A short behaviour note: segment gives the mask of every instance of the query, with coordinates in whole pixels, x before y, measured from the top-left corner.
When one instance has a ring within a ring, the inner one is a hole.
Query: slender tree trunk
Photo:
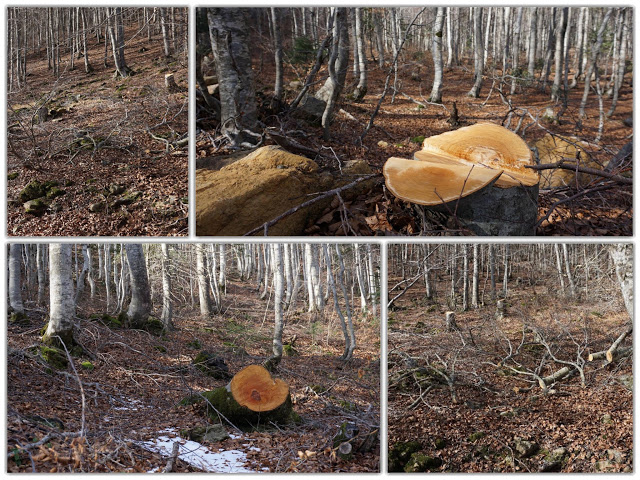
[[[594,73],[597,68],[599,55],[604,39],[604,32],[610,17],[613,11],[613,8],[609,8],[606,12],[597,33],[596,39],[592,44],[590,58],[585,76],[585,85],[583,95],[579,109],[579,118],[583,119],[587,113],[585,111],[591,85],[591,79]]]
[[[280,30],[280,21],[279,8],[271,7],[270,11],[273,30],[273,37],[275,56],[275,66],[276,70],[275,75],[275,82],[272,108],[276,111],[280,111],[282,102],[282,98],[284,90],[283,81],[284,72],[283,67],[283,52],[281,35]]]
[[[161,320],[164,326],[164,331],[170,331],[174,329],[173,322],[173,306],[171,298],[171,290],[170,261],[168,245],[165,243],[161,243],[161,258],[162,280],[162,309]]]
[[[125,248],[130,275],[131,293],[131,299],[127,313],[128,321],[129,325],[135,328],[143,326],[147,321],[151,312],[151,294],[144,254],[141,244],[126,244]]]
[[[9,264],[9,304],[12,310],[17,314],[24,315],[24,308],[21,289],[21,259],[23,244],[10,243]]]
[[[49,319],[43,339],[43,343],[55,346],[65,346],[69,348],[74,345],[74,319],[76,312],[72,274],[72,259],[71,244],[54,243],[49,245],[50,265],[50,296]]]
[[[433,35],[432,52],[434,67],[434,77],[432,89],[430,97],[430,102],[435,103],[442,103],[442,87],[443,69],[442,46],[442,42],[444,18],[445,11],[444,7],[438,7],[433,28]]]
[[[200,243],[201,244],[196,244],[196,272],[199,291],[200,315],[205,318],[211,316],[212,308],[210,295],[209,294],[207,276],[206,261],[204,249],[204,245]]]
[[[469,97],[478,98],[482,87],[484,67],[484,54],[482,46],[482,7],[473,7],[474,43],[474,83],[468,94]]]
[[[476,309],[479,307],[479,271],[480,273],[479,264],[479,244],[475,243],[473,245],[473,263],[472,290],[471,306]]]
[[[529,30],[529,40],[528,63],[527,71],[528,73],[528,77],[533,80],[535,77],[535,67],[536,51],[537,29],[537,17],[538,7],[530,7],[531,9],[530,25]]]
[[[362,24],[362,8],[356,8],[354,13],[355,19],[355,36],[356,50],[358,53],[358,83],[353,94],[353,99],[356,101],[361,101],[364,97],[366,95],[368,86],[367,83],[367,64],[365,44],[364,31]]]
[[[274,331],[272,345],[272,355],[268,361],[268,363],[271,369],[279,364],[282,358],[283,352],[283,344],[282,340],[284,325],[283,302],[284,290],[284,269],[282,251],[282,244],[271,244],[272,254],[274,263],[273,267],[274,281],[273,279],[274,289]]]
[[[563,76],[564,49],[565,35],[567,29],[568,15],[568,7],[563,7],[561,11],[557,26],[555,50],[554,80],[551,91],[551,100],[559,100],[561,84]]]

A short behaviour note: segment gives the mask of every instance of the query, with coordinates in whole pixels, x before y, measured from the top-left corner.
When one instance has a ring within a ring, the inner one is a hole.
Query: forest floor
[[[165,435],[167,428],[177,432],[211,424],[199,406],[179,407],[180,400],[197,391],[206,391],[226,385],[227,381],[214,380],[194,367],[192,360],[200,350],[206,350],[224,359],[232,374],[249,364],[260,364],[271,354],[272,310],[247,283],[230,281],[224,301],[224,312],[205,321],[189,308],[174,314],[177,330],[160,337],[138,330],[111,329],[101,322],[86,319],[105,302],[98,298],[78,310],[78,339],[96,358],[73,358],[75,369],[52,371],[32,347],[39,344],[45,313],[35,308],[29,311],[30,325],[8,325],[8,470],[12,472],[50,471],[99,472],[147,472],[165,469],[168,456],[143,449],[140,442],[152,442]],[[303,419],[300,425],[272,428],[240,434],[225,424],[232,438],[214,443],[203,442],[203,450],[222,455],[226,453],[247,459],[221,465],[219,471],[324,472],[379,472],[379,441],[370,452],[355,454],[350,461],[336,457],[332,439],[344,421],[354,422],[362,434],[378,430],[380,406],[380,345],[379,322],[367,317],[354,317],[358,346],[351,361],[346,364],[339,359],[343,349],[339,320],[331,313],[325,317],[294,311],[286,320],[284,340],[297,336],[294,346],[298,355],[285,356],[275,375],[289,383],[294,409]],[[42,446],[20,454],[15,447],[43,440],[49,433],[54,436]],[[83,413],[87,433],[84,441],[73,437],[63,438],[65,433],[80,431]],[[202,471],[179,458],[173,471]],[[83,395],[78,386],[78,377],[82,382],[86,407],[82,408]],[[81,362],[90,360],[94,369],[83,368]]]
[[[545,355],[545,349],[534,337],[534,329],[553,345],[553,353],[562,360],[575,360],[578,345],[582,345],[584,361],[589,353],[606,350],[624,329],[629,314],[612,297],[595,295],[580,300],[558,299],[552,289],[537,283],[532,286],[512,286],[506,315],[500,320],[495,317],[495,307],[485,306],[466,312],[455,312],[459,331],[448,332],[445,327],[445,305],[427,301],[417,286],[396,301],[389,315],[389,392],[388,413],[389,449],[398,453],[408,448],[404,442],[416,442],[414,449],[437,460],[432,472],[532,472],[545,471],[580,472],[631,472],[633,468],[633,393],[629,383],[633,370],[630,356],[605,367],[601,361],[585,363],[585,387],[577,375],[558,382],[545,394],[531,376],[519,374],[501,365],[520,366],[516,369],[534,371]],[[515,361],[500,362],[509,356],[509,340],[515,353],[523,334],[523,324],[527,325],[524,345],[514,356]],[[542,377],[565,366],[547,359],[539,373]],[[451,284],[441,283],[438,289],[444,296]],[[555,452],[560,460],[553,467],[550,457]],[[455,379],[451,388],[443,375]]]
[[[154,37],[149,43],[144,35],[134,36],[135,30],[126,29],[125,57],[134,74],[126,78],[114,78],[114,65],[110,55],[108,68],[103,65],[104,43],[97,44],[95,38],[88,39],[92,73],[85,73],[83,58],[77,58],[74,71],[68,70],[68,57],[61,58],[61,77],[56,81],[47,66],[46,55],[28,57],[27,87],[7,95],[8,154],[7,231],[10,236],[172,236],[188,234],[188,145],[177,147],[175,142],[188,134],[188,67],[185,57],[164,59],[162,37]],[[55,182],[64,195],[49,194],[45,201],[49,208],[38,214],[26,213],[19,193],[33,181]],[[173,72],[180,91],[170,92],[165,88],[165,76]],[[44,104],[49,112],[49,120],[38,123],[36,112]]]
[[[488,70],[480,97],[476,99],[466,96],[473,82],[473,67],[463,65],[444,71],[442,105],[428,103],[432,82],[431,61],[420,52],[415,54],[406,53],[398,71],[397,94],[393,95],[394,76],[391,76],[389,89],[372,128],[361,142],[360,137],[378,104],[389,69],[369,63],[368,93],[358,104],[343,95],[332,127],[330,141],[322,141],[322,129],[287,115],[278,115],[269,108],[273,88],[274,68],[269,53],[255,53],[254,67],[262,121],[276,132],[320,153],[314,159],[321,167],[329,169],[339,176],[339,162],[363,158],[380,177],[375,186],[352,201],[346,202],[352,229],[359,235],[417,235],[424,229],[430,235],[465,235],[469,233],[451,227],[454,222],[437,214],[424,225],[420,215],[410,204],[396,198],[385,189],[381,172],[384,164],[389,157],[412,158],[414,152],[421,149],[421,139],[455,129],[448,122],[453,103],[457,105],[461,126],[487,121],[500,124],[505,121],[509,109],[498,92],[500,81],[493,82],[492,77],[498,78],[499,72]],[[570,90],[567,109],[559,124],[543,121],[545,110],[550,107],[557,112],[562,104],[550,100],[549,85],[544,92],[535,85],[520,86],[510,100],[519,115],[524,115],[520,134],[530,146],[549,132],[567,137],[575,137],[590,143],[586,150],[596,164],[605,165],[630,139],[634,129],[623,121],[632,116],[633,100],[632,73],[627,73],[616,111],[606,122],[602,139],[598,145],[594,144],[598,127],[598,99],[592,92],[582,125],[578,128],[578,110],[584,84]],[[579,187],[559,187],[540,192],[537,235],[568,235],[572,236],[609,235],[632,235],[632,188],[606,179],[600,179]],[[306,66],[285,64],[285,102],[291,103],[300,88],[289,86],[292,81],[305,82]],[[197,144],[197,157],[227,154],[227,150],[214,148],[208,136],[200,135]],[[327,227],[335,222],[325,220],[332,215],[324,214],[321,222],[306,231],[305,235],[335,235]],[[350,68],[344,93],[350,94],[356,84]],[[342,205],[333,207],[334,219],[342,218]],[[631,166],[628,161],[620,174],[632,176]],[[514,129],[520,118],[515,115],[509,128]],[[200,126],[210,130],[211,126],[203,121]],[[540,122],[534,123],[525,110]],[[610,100],[604,99],[605,109],[609,107]],[[505,91],[510,88],[510,83],[502,86]]]

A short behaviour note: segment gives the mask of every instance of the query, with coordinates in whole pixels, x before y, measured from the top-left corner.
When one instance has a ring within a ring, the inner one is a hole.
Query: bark
[[[367,93],[367,65],[365,45],[364,32],[362,25],[362,8],[355,8],[355,33],[356,49],[358,53],[358,72],[359,74],[358,83],[353,93],[353,97],[354,101],[361,101]]]
[[[23,245],[14,243],[10,244],[9,263],[9,305],[14,312],[18,314],[24,314],[24,308],[21,289],[21,257]]]
[[[273,30],[274,56],[275,58],[275,78],[274,93],[272,107],[275,111],[280,111],[282,104],[282,100],[284,88],[283,83],[283,77],[284,73],[283,66],[283,54],[282,41],[280,29],[280,24],[281,20],[279,14],[280,8],[271,7],[270,11]]]
[[[478,308],[479,304],[478,300],[479,294],[479,244],[475,243],[473,245],[473,260],[474,264],[473,268],[472,285],[472,293],[471,304],[473,308]]]
[[[49,245],[50,265],[50,297],[49,320],[43,339],[44,344],[56,346],[63,344],[69,349],[74,343],[74,319],[76,312],[72,275],[72,269],[71,244],[63,244],[55,243]]]
[[[482,46],[482,7],[473,7],[474,43],[474,83],[468,94],[469,97],[478,98],[482,87],[484,66],[484,54]]]
[[[130,326],[137,328],[144,325],[148,320],[151,310],[151,295],[145,259],[141,244],[126,244],[125,250],[126,250],[127,261],[130,273],[131,299],[127,313],[128,322]]]
[[[625,9],[623,9],[621,13],[622,17],[622,28],[620,46],[618,57],[618,61],[617,70],[613,87],[611,107],[607,113],[609,117],[613,115],[616,109],[620,91],[626,70],[626,52],[632,14]]]
[[[207,317],[211,316],[212,308],[207,278],[206,259],[203,244],[196,244],[196,271],[199,295],[200,313],[202,317]]]
[[[561,9],[561,13],[558,21],[556,37],[555,54],[554,80],[551,91],[551,100],[558,100],[560,95],[560,91],[563,74],[564,50],[565,33],[567,29],[568,15],[568,7],[566,7]]]
[[[85,285],[85,281],[89,272],[89,268],[90,258],[88,254],[88,247],[85,243],[82,247],[83,266],[77,281],[76,286],[75,300],[76,306],[79,301],[81,296],[84,291]]]
[[[257,111],[249,45],[249,14],[247,8],[208,8],[207,13],[211,45],[216,66],[220,89],[221,131],[235,147],[252,147],[259,142],[261,136],[256,133],[257,127]]]
[[[162,309],[161,320],[164,326],[164,331],[169,331],[173,330],[173,306],[171,298],[171,287],[170,264],[170,260],[168,246],[166,243],[161,243],[161,258],[162,280]]]
[[[37,244],[36,256],[38,284],[37,305],[44,306],[46,302],[45,296],[47,277],[45,263],[46,265],[47,245],[45,244]]]
[[[536,51],[537,29],[537,14],[538,10],[537,7],[531,7],[531,12],[529,32],[529,42],[528,61],[528,65],[527,70],[529,79],[533,79],[535,76],[535,65]]]
[[[283,353],[283,345],[282,340],[284,324],[283,304],[284,288],[284,270],[282,248],[282,244],[271,244],[273,254],[274,268],[273,267],[274,279],[274,331],[272,345],[272,355],[268,361],[268,363],[272,368],[277,366],[281,361]]]
[[[616,274],[621,290],[625,306],[631,320],[633,323],[633,287],[633,244],[615,244],[610,246],[609,250],[609,254],[613,262],[615,268]]]
[[[585,76],[585,85],[582,98],[579,109],[579,117],[580,119],[584,118],[586,114],[585,110],[591,86],[591,79],[598,66],[598,61],[600,52],[604,39],[604,33],[609,19],[613,11],[613,8],[609,8],[606,12],[597,33],[596,39],[591,46],[591,53]]]
[[[432,89],[430,97],[430,102],[435,103],[442,103],[442,87],[443,69],[442,46],[442,42],[444,18],[445,11],[444,7],[438,7],[432,33],[433,37],[432,52],[434,67],[434,77]]]

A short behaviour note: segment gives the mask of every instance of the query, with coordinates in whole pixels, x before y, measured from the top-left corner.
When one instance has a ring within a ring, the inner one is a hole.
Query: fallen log
[[[633,326],[631,323],[626,330],[615,340],[606,353],[606,358],[608,362],[612,362],[617,349],[619,348],[619,346],[629,334],[631,334],[633,330]]]
[[[250,365],[236,373],[228,385],[187,397],[179,403],[184,406],[205,403],[205,413],[215,422],[226,421],[236,428],[250,430],[262,425],[274,424],[279,425],[285,425],[300,422],[300,417],[293,410],[288,384],[280,379],[273,379],[270,373],[263,367],[259,365]]]
[[[625,356],[632,352],[632,347],[628,347],[624,348],[620,348],[614,351],[612,355],[612,360],[608,360],[607,357],[608,350],[604,350],[599,352],[592,353],[588,355],[588,361],[590,362],[605,359],[607,360],[607,363],[610,363],[618,358]]]

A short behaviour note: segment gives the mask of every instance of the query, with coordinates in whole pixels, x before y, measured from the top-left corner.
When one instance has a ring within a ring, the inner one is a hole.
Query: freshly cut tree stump
[[[507,235],[526,236],[533,235],[537,216],[540,174],[528,167],[535,165],[527,144],[517,135],[504,127],[489,123],[480,123],[424,139],[422,150],[415,153],[414,160],[391,157],[385,164],[383,170],[387,187],[398,198],[446,213],[456,218],[459,224],[478,235]]]
[[[257,365],[251,365],[239,371],[227,386],[187,397],[180,402],[181,405],[190,405],[204,403],[208,415],[216,422],[227,421],[239,428],[252,430],[262,425],[285,425],[300,422],[300,417],[293,410],[288,384],[280,379],[273,379],[271,375],[264,367]]]
[[[447,311],[445,314],[445,318],[447,331],[451,332],[454,331],[459,331],[459,328],[456,322],[455,317],[455,312],[451,311]]]
[[[173,73],[169,73],[165,75],[165,86],[169,91],[170,92],[176,92],[180,91],[180,87],[176,84],[174,75]]]

